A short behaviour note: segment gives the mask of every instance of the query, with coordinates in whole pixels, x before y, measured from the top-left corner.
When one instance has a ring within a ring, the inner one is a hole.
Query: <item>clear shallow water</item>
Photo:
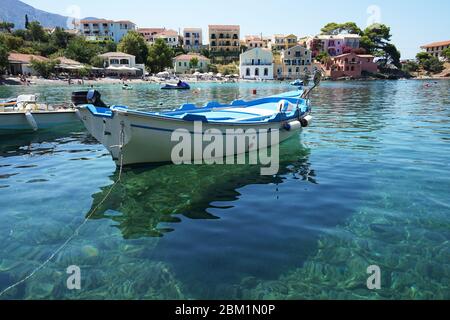
[[[80,232],[79,236],[42,271],[0,299],[177,299],[181,298],[318,299],[450,299],[450,265],[450,81],[440,81],[431,89],[423,89],[423,81],[383,82],[364,82],[324,83],[314,96],[314,124],[298,137],[283,144],[281,148],[281,171],[276,177],[261,177],[257,166],[162,166],[125,170],[121,183]],[[105,196],[118,173],[108,153],[81,128],[66,128],[60,132],[1,136],[0,144],[0,290],[25,276],[42,262],[68,238],[85,217]],[[146,109],[169,108],[188,101],[200,103],[211,100],[227,101],[237,98],[249,98],[254,87],[263,96],[289,90],[283,83],[230,85],[200,84],[197,92],[162,92],[154,85],[136,85],[134,91],[122,91],[118,85],[99,87],[106,101]],[[14,96],[21,92],[39,92],[48,102],[59,102],[69,98],[74,87],[0,87],[0,98]],[[74,263],[82,269],[82,290],[74,293],[66,289],[66,268]],[[367,267],[374,263],[382,269],[382,290],[373,292],[366,289]]]

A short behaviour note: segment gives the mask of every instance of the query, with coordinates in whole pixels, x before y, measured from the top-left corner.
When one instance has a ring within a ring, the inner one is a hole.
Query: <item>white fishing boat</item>
[[[150,163],[174,162],[174,152],[176,155],[181,140],[187,139],[189,145],[193,146],[191,152],[181,155],[184,160],[191,161],[207,160],[218,157],[227,157],[241,154],[275,145],[297,134],[304,127],[308,126],[312,119],[309,97],[309,93],[320,81],[320,75],[315,78],[315,85],[312,89],[305,91],[300,90],[250,101],[235,100],[230,104],[222,104],[215,102],[211,102],[200,108],[192,104],[186,104],[173,111],[165,112],[146,112],[133,110],[125,106],[116,106],[106,107],[99,99],[95,99],[92,103],[78,106],[78,113],[87,130],[101,143],[108,149],[117,165],[128,165]],[[218,143],[219,149],[212,153],[203,152],[210,146],[212,141],[216,141],[223,137],[223,144]],[[232,144],[240,137],[244,137],[241,141],[244,145]],[[96,95],[91,91],[90,96]],[[268,133],[269,137],[262,137]],[[258,142],[265,139],[265,143]]]
[[[68,106],[54,106],[38,102],[37,95],[21,95],[14,99],[7,99],[3,101],[0,101],[0,132],[5,133],[14,131],[29,130],[36,131],[40,129],[47,129],[63,125],[75,123],[79,123],[79,119],[76,114],[76,110],[72,105]]]

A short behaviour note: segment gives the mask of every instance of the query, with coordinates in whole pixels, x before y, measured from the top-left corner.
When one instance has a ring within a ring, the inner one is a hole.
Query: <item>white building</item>
[[[208,71],[208,67],[210,63],[209,59],[201,55],[197,54],[183,54],[185,55],[180,55],[174,58],[173,61],[174,70],[176,74],[185,74],[193,72],[193,71],[206,72]],[[197,59],[197,65],[195,66],[192,65],[192,59]]]
[[[111,40],[115,42],[119,42],[129,31],[136,30],[136,26],[133,22],[125,20],[121,21],[116,21],[100,19],[98,20],[80,20],[76,27],[79,31],[79,33],[85,37],[88,41],[92,41]]]
[[[163,39],[166,43],[169,46],[173,48],[179,46],[180,44],[178,32],[174,30],[165,30],[153,36],[153,41],[149,41],[149,42],[152,46],[156,41],[158,39]]]
[[[268,49],[260,48],[256,48],[245,52],[240,55],[240,77],[244,79],[254,79],[273,80],[273,71],[274,69],[273,56],[272,52]]]
[[[202,28],[185,28],[183,31],[183,48],[188,51],[198,51],[201,49],[203,42]]]

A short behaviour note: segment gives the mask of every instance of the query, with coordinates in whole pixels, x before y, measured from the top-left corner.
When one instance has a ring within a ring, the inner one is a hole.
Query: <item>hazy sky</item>
[[[115,1],[111,0],[24,0],[22,1],[42,10],[65,15],[77,15],[78,11],[81,17],[93,17],[113,19],[125,19],[133,21],[140,27],[157,27],[162,26],[178,30],[186,26],[202,28],[206,34],[208,24],[239,24],[241,28],[241,37],[248,34],[262,34],[267,36],[277,33],[293,33],[299,36],[318,34],[322,26],[329,22],[339,22],[354,21],[362,28],[366,27],[368,22],[378,21],[390,26],[394,42],[402,53],[402,58],[412,58],[420,49],[420,45],[435,41],[450,40],[450,0],[344,0],[340,1],[324,0],[317,1],[287,0],[169,0],[162,1],[142,0]]]

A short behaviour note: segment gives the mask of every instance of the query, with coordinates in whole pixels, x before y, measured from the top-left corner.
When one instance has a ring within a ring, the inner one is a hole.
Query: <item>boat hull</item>
[[[48,129],[60,126],[81,123],[74,109],[69,111],[41,112],[30,112],[35,122],[37,129]],[[0,132],[36,130],[33,123],[32,125],[24,112],[0,112]]]
[[[152,163],[161,163],[174,162],[174,151],[182,139],[178,133],[185,133],[187,142],[192,148],[190,154],[183,154],[184,163],[203,161],[233,156],[266,148],[280,143],[297,134],[302,127],[296,120],[290,121],[290,124],[277,122],[257,124],[242,124],[206,123],[186,121],[179,119],[170,119],[163,117],[146,115],[125,111],[114,111],[113,117],[101,117],[90,112],[88,108],[79,108],[80,117],[88,131],[101,143],[108,149],[117,165],[134,165]],[[209,154],[204,152],[214,139],[208,133],[214,133],[215,137],[222,138],[223,146],[218,148],[220,157],[215,157],[216,152]],[[248,133],[256,133],[257,140],[250,139]],[[264,140],[268,142],[264,145],[260,143]],[[123,145],[121,153],[119,145]]]

